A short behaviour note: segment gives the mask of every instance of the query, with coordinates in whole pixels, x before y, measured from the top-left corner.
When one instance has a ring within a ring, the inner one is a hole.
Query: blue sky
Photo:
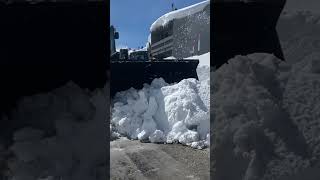
[[[139,46],[145,46],[149,32],[149,28],[152,23],[158,18],[171,10],[171,3],[173,2],[178,9],[203,1],[204,0],[110,0],[110,20],[111,24],[115,26],[117,30],[120,34],[120,39],[116,41],[117,47],[121,47],[126,46],[132,48],[136,48]],[[286,9],[306,9],[314,11],[319,13],[320,0],[287,0]]]
[[[111,25],[114,25],[119,33],[120,37],[116,42],[117,47],[124,47],[135,48],[145,46],[149,33],[149,29],[152,23],[161,16],[171,10],[171,4],[174,3],[177,8],[180,9],[184,7],[204,1],[205,0],[110,0],[110,21]]]

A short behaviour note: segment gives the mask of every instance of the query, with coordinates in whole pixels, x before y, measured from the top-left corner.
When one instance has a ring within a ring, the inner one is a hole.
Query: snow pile
[[[159,18],[151,25],[150,30],[151,32],[161,26],[164,26],[169,22],[174,19],[177,19],[192,15],[203,10],[210,2],[210,0],[206,0],[206,1],[201,2],[184,8],[170,12],[164,15]]]
[[[111,121],[114,125],[119,133],[132,139],[147,140],[154,142],[165,142],[172,143],[176,141],[189,145],[194,142],[198,142],[206,140],[209,129],[209,110],[207,106],[210,102],[205,102],[207,97],[204,92],[200,82],[195,79],[186,79],[174,85],[169,85],[165,83],[163,79],[155,79],[151,85],[145,85],[142,90],[131,89],[127,91],[121,92],[116,95],[114,101]],[[200,92],[205,96],[201,96]]]
[[[22,122],[28,121],[29,125],[16,131],[13,136],[14,144],[8,149],[15,155],[7,161],[11,176],[9,179],[16,180],[57,179],[55,178],[72,180],[73,179],[81,179],[85,180],[90,179],[105,179],[106,176],[104,172],[107,167],[105,160],[105,149],[100,147],[107,142],[106,127],[102,126],[109,116],[107,104],[108,100],[106,95],[109,88],[108,84],[104,90],[97,90],[91,93],[85,91],[73,83],[69,83],[65,86],[57,89],[47,94],[40,94],[24,98],[19,104],[14,114],[13,121]]]
[[[215,176],[219,177],[224,176],[233,176],[227,173],[236,169],[239,173],[237,178],[269,180],[282,176],[293,174],[319,161],[320,140],[319,138],[319,122],[320,116],[319,112],[320,102],[320,55],[315,53],[298,62],[300,63],[291,64],[280,61],[274,55],[257,53],[246,56],[237,56],[221,67],[214,72],[212,84],[213,91],[212,98],[213,104],[211,110],[211,120],[214,130],[212,134],[213,142],[212,146],[215,148],[216,163]],[[247,166],[243,171],[239,172],[243,164]]]
[[[145,84],[143,89],[137,90],[132,88],[126,91],[118,92],[114,98],[112,104],[112,115],[111,122],[117,132],[132,139],[138,139],[144,141],[148,141],[157,143],[164,142],[170,143],[177,142],[197,148],[202,148],[209,145],[209,133],[210,123],[209,119],[210,95],[209,66],[199,66],[198,71],[201,72],[200,81],[193,79],[185,79],[175,84],[169,85],[162,79],[154,79],[150,86]],[[210,56],[204,54],[199,61],[209,61]]]
[[[278,23],[277,28],[281,42],[281,46],[282,46],[285,57],[289,63],[295,63],[302,60],[314,52],[320,52],[320,16],[310,12],[306,11],[296,11],[292,12],[288,11],[290,12],[285,12],[281,15]]]

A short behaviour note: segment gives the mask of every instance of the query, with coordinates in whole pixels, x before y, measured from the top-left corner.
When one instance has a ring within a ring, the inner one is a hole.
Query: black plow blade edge
[[[162,60],[153,62],[149,61],[111,61],[111,95],[112,97],[118,92],[126,90],[132,88],[139,89],[143,88],[144,83],[150,84],[156,78],[162,78],[168,83],[175,83],[188,78],[193,78],[198,79],[196,70],[200,60]]]

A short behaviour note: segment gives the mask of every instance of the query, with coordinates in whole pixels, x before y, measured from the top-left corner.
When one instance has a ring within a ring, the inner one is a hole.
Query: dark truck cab
[[[255,0],[247,2],[232,0],[229,1],[225,0],[214,0],[213,3],[212,19],[213,24],[211,32],[213,35],[213,44],[211,44],[214,56],[211,61],[211,66],[215,66],[218,67],[227,62],[228,60],[236,55],[245,55],[256,52],[261,52],[275,54],[279,59],[284,59],[283,54],[276,30],[277,21],[285,5],[286,0]]]

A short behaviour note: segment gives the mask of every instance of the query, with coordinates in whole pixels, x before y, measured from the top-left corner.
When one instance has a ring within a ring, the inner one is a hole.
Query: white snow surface
[[[159,18],[151,25],[150,30],[151,32],[161,26],[164,26],[169,22],[174,19],[177,19],[192,15],[203,10],[210,2],[210,0],[206,0],[206,1],[201,2],[184,8],[170,12],[164,15]]]
[[[282,176],[293,174],[310,166],[310,163],[319,161],[320,154],[319,123],[320,115],[319,111],[320,105],[320,53],[314,53],[292,64],[284,62],[269,54],[256,53],[245,56],[237,56],[229,60],[228,63],[213,72],[213,80],[211,85],[213,89],[212,99],[213,103],[211,120],[214,130],[212,134],[213,142],[212,146],[220,151],[225,153],[214,155],[222,159],[217,161],[217,166],[226,158],[240,155],[246,159],[249,164],[245,172],[245,179],[253,179],[270,180]],[[221,169],[226,168],[230,171],[229,167],[218,167]],[[258,158],[264,156],[267,161]],[[235,162],[230,161],[229,164],[230,167]],[[234,145],[229,147],[228,143],[232,143]],[[308,148],[313,151],[308,152]],[[263,169],[264,173],[260,174]]]
[[[166,60],[172,60],[177,59],[173,56],[170,56],[162,59]]]
[[[193,79],[185,79],[175,84],[167,84],[162,78],[154,79],[150,86],[145,84],[143,89],[137,90],[132,88],[126,91],[118,92],[115,96],[112,103],[112,115],[111,122],[117,132],[132,139],[147,140],[154,142],[163,142],[170,143],[177,142],[197,148],[201,148],[209,145],[209,139],[210,117],[209,113],[210,107],[210,89],[209,66],[205,65],[200,65],[197,70],[199,76],[199,80]],[[200,56],[200,61],[209,61],[210,56],[206,55]]]

